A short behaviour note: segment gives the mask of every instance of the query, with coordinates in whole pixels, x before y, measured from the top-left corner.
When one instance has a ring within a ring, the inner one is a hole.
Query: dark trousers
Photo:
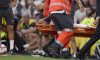
[[[81,50],[80,49],[79,55],[84,54],[86,53],[88,49],[90,49],[92,45],[96,43],[100,38],[100,20],[97,26],[96,30],[93,35],[90,39]]]
[[[65,11],[64,13],[55,13],[51,14],[52,20],[54,23],[56,31],[60,31],[67,28],[73,29],[73,22],[71,17],[68,13],[67,15]]]

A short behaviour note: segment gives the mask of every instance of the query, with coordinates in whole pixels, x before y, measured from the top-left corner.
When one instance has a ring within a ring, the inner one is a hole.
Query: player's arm
[[[24,31],[23,34],[32,33],[34,33],[36,31],[36,27],[30,27],[30,28]]]
[[[44,21],[46,21],[50,19],[51,17],[50,13],[49,15],[44,18]]]
[[[50,19],[51,19],[51,15],[50,14],[44,18],[39,20],[38,23],[41,24]]]
[[[11,0],[11,3],[9,4],[10,8],[13,8],[16,4],[17,0]]]

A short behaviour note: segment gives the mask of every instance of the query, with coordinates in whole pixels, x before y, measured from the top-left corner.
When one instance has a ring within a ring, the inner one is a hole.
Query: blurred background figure
[[[83,1],[78,1],[77,4],[78,2],[79,9],[75,11],[74,18],[74,24],[79,24],[82,20],[83,19],[86,17],[86,10],[83,4]]]
[[[43,46],[48,43],[48,42],[52,37],[51,35],[47,35],[39,31],[36,25],[37,21],[40,19],[44,18],[43,13],[44,5],[46,0],[17,0],[16,5],[12,8],[13,12],[14,24],[15,41],[15,43],[14,41],[16,47],[13,49],[18,52],[16,53],[26,53],[26,51],[32,51],[32,52],[30,53],[34,55],[40,55],[44,54],[43,50],[42,49]],[[73,0],[74,2],[72,3],[73,7],[72,16],[74,24],[85,24],[91,26],[96,26],[93,23],[93,21],[96,19],[94,19],[96,15],[95,11],[96,9],[96,0]],[[7,45],[7,47],[9,47],[8,36],[8,31],[6,31],[6,26],[3,25],[3,26],[0,25],[0,40],[5,40],[8,43],[3,43]],[[80,50],[88,40],[90,38],[76,37],[72,37],[72,40],[70,41],[78,43],[77,44],[77,46]],[[94,49],[95,51],[96,43],[95,46],[93,48],[92,47],[90,51],[93,51],[89,53],[91,54],[89,55],[93,55]],[[45,24],[49,24],[49,22],[52,26],[53,23],[49,21],[44,23]],[[1,26],[3,29],[4,30],[1,30]],[[76,52],[77,52],[77,50],[73,51]],[[33,52],[34,50],[35,53],[33,54]],[[71,53],[72,54],[73,54],[72,50]],[[79,43],[84,43],[82,44]],[[75,14],[74,12],[75,10]],[[1,42],[3,41],[0,41]]]
[[[35,21],[31,19],[30,18],[28,14],[24,14],[24,15],[20,21],[19,22],[17,28],[17,32],[19,36],[23,38],[26,42],[27,44],[24,45],[24,48],[27,50],[32,50],[39,49],[40,51],[40,45],[39,47],[40,41],[39,35],[36,33],[36,30]]]

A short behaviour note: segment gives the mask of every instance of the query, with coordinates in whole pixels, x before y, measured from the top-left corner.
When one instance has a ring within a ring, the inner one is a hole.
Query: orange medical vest
[[[50,1],[49,12],[51,12],[59,10],[67,10],[65,11],[69,14],[72,14],[70,13],[72,8],[71,3],[73,0],[52,0]]]

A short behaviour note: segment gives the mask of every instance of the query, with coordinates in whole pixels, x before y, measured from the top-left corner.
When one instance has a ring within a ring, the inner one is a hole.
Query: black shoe
[[[47,46],[43,46],[42,49],[45,53],[47,57],[52,57],[52,55],[47,49],[48,47]]]
[[[47,48],[49,52],[55,56],[55,58],[59,58],[60,56],[60,48],[63,48],[57,43],[53,43],[52,45]]]
[[[75,60],[88,60],[85,58],[80,58],[82,59],[75,57],[77,58],[72,59]]]
[[[79,52],[76,54],[76,58],[77,57],[81,59],[83,59],[85,55]]]
[[[37,53],[33,53],[32,56],[39,57],[43,56],[42,55],[42,53],[41,53],[35,52]]]
[[[85,54],[78,52],[76,55],[76,56],[75,60],[87,60],[87,58],[85,58]]]
[[[55,40],[55,36],[53,36],[51,40],[50,38],[50,40],[47,44],[42,47],[43,51],[45,52],[47,57],[53,57],[53,56],[47,49],[49,46],[53,44]]]
[[[9,50],[9,54],[13,55],[17,55],[16,54],[14,50]]]
[[[66,59],[70,58],[70,53],[67,51],[61,51],[61,58]]]
[[[56,48],[50,47],[49,47],[48,50],[50,53],[50,55],[51,53],[53,57],[56,58],[60,58],[60,54],[59,53],[60,51],[54,49]]]

